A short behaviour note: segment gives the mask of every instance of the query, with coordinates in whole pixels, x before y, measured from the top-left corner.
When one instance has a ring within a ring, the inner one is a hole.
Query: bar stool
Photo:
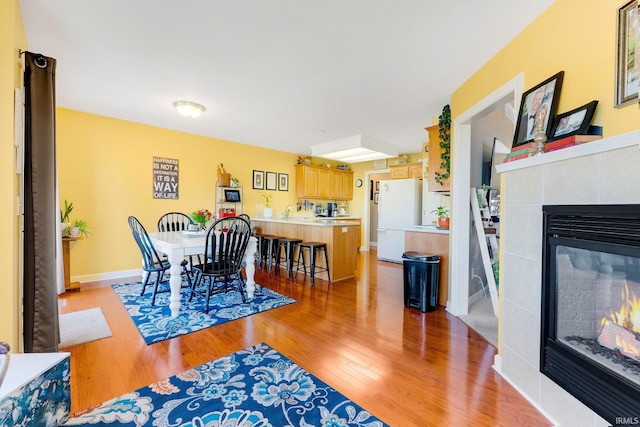
[[[283,237],[272,235],[262,235],[262,242],[261,259],[260,263],[265,265],[267,268],[267,270],[270,274],[272,271],[272,264],[274,267],[276,263],[277,249],[279,248],[278,241]]]
[[[257,261],[257,267],[258,269],[262,269],[262,263],[263,259],[264,247],[265,242],[264,237],[267,237],[272,235],[265,234],[261,234],[258,230],[254,235],[257,239],[257,245],[255,257]]]
[[[302,239],[288,238],[282,238],[278,240],[278,246],[276,258],[276,270],[279,271],[280,265],[283,259],[286,263],[285,267],[286,273],[286,277],[290,278],[292,272],[294,260],[294,256],[295,246],[300,243],[302,243]],[[281,255],[284,249],[284,257]]]
[[[326,243],[318,242],[303,242],[298,245],[299,249],[294,281],[297,281],[297,275],[300,270],[300,261],[302,257],[302,266],[305,276],[306,274],[306,263],[304,253],[307,249],[309,251],[310,259],[310,282],[313,286],[315,274],[326,272],[328,277],[328,281],[331,282],[328,264],[329,266],[327,251],[327,247]],[[317,252],[321,250],[324,252],[325,262],[326,267],[316,267]]]

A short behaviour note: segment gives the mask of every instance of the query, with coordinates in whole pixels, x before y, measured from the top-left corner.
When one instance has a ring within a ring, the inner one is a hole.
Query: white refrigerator
[[[402,257],[405,245],[405,228],[421,224],[422,195],[422,181],[418,179],[397,179],[395,180],[383,180],[379,182],[378,209],[378,230],[377,255],[380,260],[402,263]]]

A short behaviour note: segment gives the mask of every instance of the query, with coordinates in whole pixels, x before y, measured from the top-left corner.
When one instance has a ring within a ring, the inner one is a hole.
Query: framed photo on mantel
[[[536,126],[542,126],[543,131],[548,135],[551,127],[552,119],[555,115],[563,79],[564,72],[562,71],[535,86],[524,93],[522,97],[512,148],[522,145],[533,140],[533,131]]]

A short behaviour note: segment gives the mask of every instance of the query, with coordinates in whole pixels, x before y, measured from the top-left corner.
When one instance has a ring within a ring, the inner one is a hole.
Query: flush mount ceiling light
[[[200,116],[206,109],[205,107],[199,104],[193,102],[187,101],[175,101],[173,104],[174,106],[180,114],[186,117],[196,118]]]
[[[347,163],[353,163],[397,157],[399,152],[389,144],[364,135],[355,136],[320,144],[312,145],[311,148],[312,156],[320,157]]]

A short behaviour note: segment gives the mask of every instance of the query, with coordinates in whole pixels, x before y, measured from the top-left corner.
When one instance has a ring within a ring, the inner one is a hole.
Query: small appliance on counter
[[[338,210],[337,203],[327,203],[327,207],[323,208],[322,204],[316,204],[315,207],[315,216],[318,217],[334,217],[338,216]]]

